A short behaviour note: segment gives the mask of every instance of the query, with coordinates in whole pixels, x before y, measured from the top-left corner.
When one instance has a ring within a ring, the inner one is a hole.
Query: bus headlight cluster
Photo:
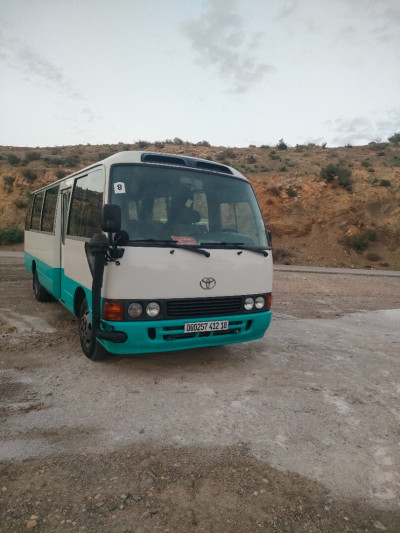
[[[142,303],[136,302],[132,302],[128,308],[128,315],[132,318],[138,318],[142,316],[144,312],[150,318],[154,318],[158,316],[160,312],[160,305],[156,302],[150,302],[146,305],[144,310]]]
[[[254,309],[260,310],[264,308],[265,304],[265,298],[262,296],[259,296],[255,297],[246,297],[244,301],[244,307],[246,311],[250,311]]]

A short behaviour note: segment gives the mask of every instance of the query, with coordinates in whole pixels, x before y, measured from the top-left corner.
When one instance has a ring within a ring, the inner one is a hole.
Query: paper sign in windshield
[[[172,236],[172,239],[178,243],[180,245],[187,245],[196,246],[199,244],[198,243],[193,237],[187,236]]]

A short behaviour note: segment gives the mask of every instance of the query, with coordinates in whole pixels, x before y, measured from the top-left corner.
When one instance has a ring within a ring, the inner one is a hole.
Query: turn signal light
[[[103,307],[103,319],[111,321],[122,321],[124,316],[124,311],[123,302],[113,301],[105,301]]]
[[[271,307],[273,299],[273,297],[272,293],[269,293],[265,296],[267,296],[266,301],[266,307],[267,311],[269,311]]]

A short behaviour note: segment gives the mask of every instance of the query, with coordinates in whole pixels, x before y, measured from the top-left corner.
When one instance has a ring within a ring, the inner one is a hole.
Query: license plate
[[[210,322],[200,322],[184,323],[184,332],[186,333],[209,332],[227,330],[229,326],[229,321],[212,321]]]

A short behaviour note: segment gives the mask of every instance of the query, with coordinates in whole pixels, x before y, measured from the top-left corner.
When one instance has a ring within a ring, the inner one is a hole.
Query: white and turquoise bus
[[[136,354],[229,344],[261,338],[270,324],[272,295],[272,259],[270,237],[265,228],[259,207],[249,181],[235,169],[225,165],[197,158],[160,153],[128,151],[116,154],[32,193],[26,219],[25,240],[25,265],[33,277],[34,294],[40,302],[54,297],[78,318],[81,347],[90,360],[98,360],[109,354]]]

